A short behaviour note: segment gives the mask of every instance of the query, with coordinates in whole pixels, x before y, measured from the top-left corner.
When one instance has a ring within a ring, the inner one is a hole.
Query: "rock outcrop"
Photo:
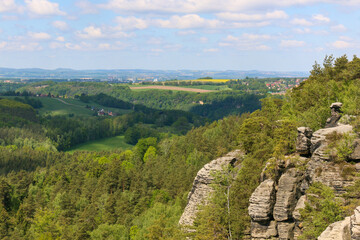
[[[311,139],[313,133],[312,130],[308,127],[300,127],[296,130],[298,130],[298,136],[296,142],[296,151],[301,155],[310,155]]]
[[[327,119],[325,128],[335,127],[337,126],[337,122],[340,120],[342,111],[340,110],[342,106],[342,103],[338,102],[334,102],[336,103],[332,103],[330,107],[331,111],[331,117]]]
[[[301,211],[306,205],[307,198],[306,191],[313,182],[321,182],[334,190],[336,196],[340,197],[345,192],[347,187],[354,184],[356,177],[350,177],[342,172],[347,168],[355,172],[360,172],[360,164],[354,165],[344,162],[341,165],[333,161],[332,154],[338,154],[329,148],[334,145],[332,136],[336,137],[345,134],[352,134],[354,128],[350,125],[338,124],[338,120],[341,118],[340,111],[341,103],[335,103],[331,105],[332,116],[328,120],[327,128],[320,129],[313,133],[310,128],[304,127],[298,128],[298,134],[296,145],[297,155],[289,156],[281,160],[269,161],[261,175],[261,183],[253,193],[250,199],[249,214],[252,220],[251,227],[251,236],[253,240],[279,239],[283,240],[292,239],[298,239],[302,232]],[[325,231],[319,239],[323,240],[338,239],[356,239],[360,240],[360,206],[353,216],[329,226],[326,233]],[[349,159],[360,159],[360,139],[354,141],[354,150]],[[275,169],[275,173],[269,174],[269,169]]]
[[[192,226],[195,218],[198,211],[199,206],[207,204],[207,201],[210,195],[213,190],[211,186],[214,182],[214,172],[221,172],[225,169],[230,165],[234,166],[241,158],[243,155],[240,150],[236,150],[227,154],[227,155],[214,160],[207,164],[200,170],[194,180],[192,188],[188,195],[188,202],[186,207],[179,221],[179,224],[185,226]]]
[[[360,238],[360,206],[358,206],[354,211],[354,212],[353,216],[347,217],[343,220],[329,225],[319,237],[318,240],[359,240]]]

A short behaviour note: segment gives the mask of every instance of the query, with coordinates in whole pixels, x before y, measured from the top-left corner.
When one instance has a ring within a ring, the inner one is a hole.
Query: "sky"
[[[133,69],[174,70],[179,69],[202,70],[252,70],[275,71],[310,71],[315,61],[321,63],[326,55],[341,56],[345,54],[351,59],[353,55],[359,55],[360,45],[360,0],[172,0],[10,0],[0,0],[0,67],[23,68],[39,68],[52,69],[61,68],[84,69]]]

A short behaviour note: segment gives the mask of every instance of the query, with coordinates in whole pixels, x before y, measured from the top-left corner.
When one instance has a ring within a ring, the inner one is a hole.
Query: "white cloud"
[[[166,20],[161,19],[155,20],[155,24],[160,27],[165,28],[175,28],[179,29],[198,28],[215,28],[220,26],[221,25],[220,21],[213,19],[207,19],[203,18],[198,15],[194,14],[187,14],[189,15],[179,16],[177,15],[173,16]]]
[[[3,41],[1,42],[0,43],[0,49],[3,49],[7,46],[7,42]]]
[[[196,34],[196,31],[191,30],[188,30],[184,31],[179,31],[178,30],[177,35],[183,36]]]
[[[324,16],[320,14],[315,14],[317,15],[313,15],[312,19],[318,22],[325,23],[329,23],[331,21],[330,18]]]
[[[133,17],[123,17],[119,16],[115,18],[117,23],[118,24],[117,29],[121,30],[138,29],[145,29],[148,27],[148,23],[144,20],[140,18]]]
[[[58,3],[54,3],[46,0],[25,0],[25,2],[27,6],[27,8],[31,14],[47,16],[52,15],[65,15],[67,14],[59,9],[59,5]]]
[[[50,48],[53,49],[63,48],[64,46],[64,44],[63,43],[55,42],[51,42],[49,45]]]
[[[214,12],[241,12],[253,10],[274,9],[285,7],[307,5],[318,3],[330,2],[341,5],[360,5],[358,0],[343,1],[337,0],[280,0],[275,1],[263,0],[254,0],[250,1],[242,0],[170,0],[110,0],[105,4],[100,4],[99,7],[124,12],[136,12],[159,13],[191,13]]]
[[[232,21],[260,21],[267,20],[280,19],[284,19],[288,18],[288,15],[283,11],[276,10],[278,11],[269,12],[262,14],[248,14],[240,13],[224,12],[216,14],[220,19]]]
[[[60,36],[55,39],[60,42],[64,42],[65,40],[66,39],[62,36]]]
[[[101,28],[96,27],[92,26],[90,26],[85,28],[81,31],[79,31],[75,34],[81,38],[88,39],[97,38],[101,38],[105,36],[103,34]]]
[[[81,13],[84,14],[94,14],[98,13],[98,7],[94,4],[86,0],[80,0],[82,1],[78,1],[74,4],[82,10]]]
[[[313,23],[305,19],[301,18],[297,18],[293,19],[290,23],[295,25],[308,26],[312,26],[313,24]]]
[[[345,32],[347,29],[344,25],[340,24],[333,26],[331,28],[332,31],[337,32]]]
[[[217,48],[210,48],[208,49],[203,49],[203,52],[210,53],[217,52],[220,50]]]
[[[69,29],[69,27],[67,23],[63,21],[54,21],[52,24],[54,27],[60,30],[65,31]]]
[[[51,37],[48,33],[42,32],[29,32],[28,35],[30,37],[37,40],[47,40],[51,39]]]
[[[100,43],[98,46],[99,49],[105,50],[109,50],[111,47],[112,46],[108,43]]]
[[[6,12],[10,11],[15,10],[17,9],[17,5],[16,5],[14,0],[1,0],[0,3],[0,12]]]
[[[347,41],[337,40],[339,41],[336,41],[332,43],[331,44],[332,47],[340,49],[347,48],[351,47],[352,45],[353,44]]]
[[[201,37],[200,36],[199,41],[203,43],[207,43],[208,42],[208,38],[206,37]]]
[[[240,50],[270,50],[271,48],[263,43],[263,41],[267,41],[273,38],[269,35],[261,35],[245,33],[238,37],[232,35],[228,35],[223,41],[219,43],[219,46],[224,47],[232,47],[236,48]]]
[[[287,47],[285,48],[292,47],[302,47],[306,45],[307,44],[303,41],[293,40],[281,40],[280,46],[283,47]]]

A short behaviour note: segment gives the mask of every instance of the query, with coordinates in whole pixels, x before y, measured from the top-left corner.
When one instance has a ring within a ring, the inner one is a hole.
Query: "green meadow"
[[[126,143],[125,144],[124,136],[115,136],[117,137],[113,137],[92,141],[90,141],[86,143],[80,144],[76,146],[69,150],[67,152],[72,153],[76,151],[103,151],[119,149],[124,149],[122,150],[128,149],[133,147],[133,146]]]

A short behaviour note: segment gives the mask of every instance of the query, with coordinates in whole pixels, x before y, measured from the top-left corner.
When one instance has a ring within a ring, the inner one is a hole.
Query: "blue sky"
[[[332,54],[336,57],[345,54],[351,59],[353,55],[360,55],[360,0],[275,0],[113,0],[61,0],[0,0],[0,67],[24,68],[33,67],[52,69],[57,68],[90,69],[190,69],[213,70],[258,70],[281,71],[309,71],[316,60],[321,63],[325,55]]]

